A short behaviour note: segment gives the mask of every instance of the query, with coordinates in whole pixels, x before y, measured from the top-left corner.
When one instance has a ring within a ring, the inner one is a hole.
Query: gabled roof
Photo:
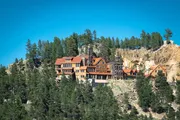
[[[150,68],[151,70],[148,76],[150,76],[156,69],[157,71],[158,66],[159,67],[165,72],[166,72],[166,68],[164,66],[160,65],[154,65],[156,66],[151,66]]]
[[[80,56],[75,56],[77,57],[69,57],[57,58],[55,64],[56,65],[60,65],[64,63],[80,63],[82,59],[81,58]],[[70,61],[65,61],[67,60],[72,60]]]
[[[73,58],[72,63],[80,63],[82,59],[81,58],[80,56],[77,56]]]
[[[55,65],[61,65],[64,61],[65,63],[65,59],[63,58],[60,58],[56,59]]]
[[[93,58],[93,62],[94,60],[93,65],[95,65],[101,60],[103,60],[105,62],[103,58],[99,57],[100,58]]]

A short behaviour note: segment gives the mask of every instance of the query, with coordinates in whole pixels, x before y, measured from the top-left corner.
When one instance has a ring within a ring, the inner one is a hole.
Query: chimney
[[[92,47],[91,49],[90,45],[88,45],[88,64],[89,66],[92,65]]]

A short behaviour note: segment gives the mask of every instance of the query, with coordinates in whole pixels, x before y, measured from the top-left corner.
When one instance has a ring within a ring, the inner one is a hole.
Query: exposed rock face
[[[167,77],[169,82],[173,81],[173,79],[175,79],[177,74],[180,74],[178,71],[180,71],[179,65],[180,61],[180,47],[176,45],[172,44],[168,44],[170,45],[163,45],[162,47],[155,51],[151,50],[147,50],[143,48],[137,50],[119,49],[116,50],[116,54],[120,54],[126,62],[125,64],[126,66],[131,68],[135,65],[134,61],[138,61],[138,64],[141,65],[142,68],[146,70],[150,68],[150,66],[156,65],[160,64],[166,66],[167,68]]]
[[[100,43],[94,43],[94,44],[90,46],[93,48],[93,52],[97,55],[99,55],[101,51],[100,50],[99,48],[102,46]],[[86,45],[85,45],[80,48],[78,48],[79,54],[87,54],[88,50],[88,46]]]

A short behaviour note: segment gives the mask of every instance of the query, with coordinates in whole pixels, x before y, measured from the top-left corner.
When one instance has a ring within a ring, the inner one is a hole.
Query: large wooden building
[[[107,80],[112,79],[117,79],[115,80],[127,78],[128,74],[130,77],[131,75],[135,77],[134,70],[121,69],[123,68],[121,61],[116,60],[115,62],[106,63],[106,61],[101,57],[96,57],[88,55],[78,55],[80,56],[72,57],[67,57],[59,58],[56,60],[55,67],[57,75],[57,80],[60,80],[63,74],[67,77],[71,77],[70,76],[74,79],[84,81],[90,79],[95,80],[95,82],[103,83],[107,83]]]
[[[111,77],[111,72],[107,70],[107,66],[106,61],[102,58],[101,57],[97,58],[92,58],[91,64],[89,64],[89,57],[86,55],[80,55],[82,56],[71,57],[67,57],[59,58],[57,59],[55,64],[56,66],[57,79],[61,79],[61,78],[63,74],[67,77],[71,76],[76,79],[81,80],[86,80],[87,78],[102,79],[110,79]]]

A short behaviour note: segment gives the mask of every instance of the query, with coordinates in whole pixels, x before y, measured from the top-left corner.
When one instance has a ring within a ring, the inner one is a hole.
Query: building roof
[[[64,61],[65,63],[65,59],[63,58],[60,58],[56,59],[55,65],[61,65]]]
[[[77,56],[73,58],[72,63],[80,63],[82,59],[81,58],[80,56]]]
[[[96,65],[99,61],[103,59],[104,58],[98,57],[100,58],[93,58],[93,62],[94,60],[93,65]]]
[[[153,70],[158,69],[156,68],[161,67],[165,72],[166,68],[167,67],[160,65],[153,65],[155,66],[151,66],[150,69]]]
[[[154,71],[158,69],[159,66],[165,73],[166,71],[166,67],[165,67],[161,65],[155,65],[150,67],[150,71],[148,75],[147,73],[146,76],[149,77]]]
[[[126,73],[129,73],[133,70],[131,69],[124,69],[122,70]]]
[[[60,65],[64,63],[80,63],[82,59],[81,58],[80,56],[75,56],[77,57],[69,57],[57,58],[55,64],[56,65]],[[67,60],[72,60],[70,61],[65,61]]]

